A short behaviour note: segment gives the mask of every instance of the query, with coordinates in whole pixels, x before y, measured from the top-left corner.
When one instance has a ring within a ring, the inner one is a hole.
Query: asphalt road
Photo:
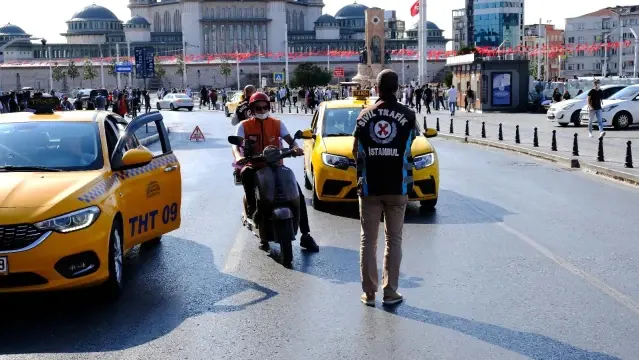
[[[117,304],[102,304],[88,292],[12,297],[0,303],[0,354],[2,359],[249,359],[636,359],[639,352],[639,283],[636,215],[639,203],[639,189],[513,154],[433,138],[441,159],[441,191],[436,213],[422,214],[415,205],[409,208],[405,224],[401,285],[406,302],[394,309],[368,308],[358,301],[361,291],[358,260],[359,228],[356,211],[346,208],[335,214],[317,212],[309,207],[311,229],[322,250],[316,254],[303,253],[296,242],[294,268],[288,271],[258,249],[256,238],[240,225],[241,188],[233,186],[227,137],[234,130],[220,112],[163,112],[172,129],[171,139],[183,171],[182,228],[166,236],[159,247],[136,249],[126,259],[127,290]],[[306,127],[311,117],[284,116],[290,131]],[[205,142],[188,142],[188,135],[199,124],[207,138]],[[302,159],[287,160],[301,181]]]

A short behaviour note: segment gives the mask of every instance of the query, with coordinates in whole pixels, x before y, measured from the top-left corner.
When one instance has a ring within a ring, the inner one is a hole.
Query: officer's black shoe
[[[260,242],[259,249],[263,251],[268,252],[270,251],[270,246],[268,242]]]
[[[319,247],[313,238],[310,234],[311,233],[306,233],[301,236],[300,242],[300,246],[311,252],[319,252]]]

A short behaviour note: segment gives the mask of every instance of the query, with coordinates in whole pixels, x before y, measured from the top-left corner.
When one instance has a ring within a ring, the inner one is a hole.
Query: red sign
[[[190,141],[194,140],[195,139],[197,141],[201,140],[205,140],[205,138],[199,126],[196,126],[196,127],[190,136]]]
[[[411,6],[410,11],[412,17],[413,15],[413,17],[419,14],[419,0],[418,0]]]
[[[336,67],[334,68],[334,72],[333,76],[338,78],[340,77],[344,77],[344,68],[342,67]]]

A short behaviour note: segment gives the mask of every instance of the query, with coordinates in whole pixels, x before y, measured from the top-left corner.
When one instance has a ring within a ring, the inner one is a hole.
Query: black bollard
[[[486,135],[485,122],[482,122],[481,136],[482,138],[486,138]]]
[[[423,124],[424,128],[424,132],[428,131],[427,130],[427,120],[425,115],[424,117]]]
[[[440,125],[439,118],[437,118],[436,125],[436,129],[439,133],[440,129]]]
[[[553,151],[557,151],[556,131],[557,130],[554,130],[552,131],[552,135],[551,150]]]
[[[538,130],[536,126],[534,129],[533,146],[535,147],[539,147],[538,136]]]
[[[600,137],[599,139],[598,150],[597,161],[599,162],[603,162],[605,161],[604,157],[603,142],[603,137]]]
[[[520,144],[520,140],[519,125],[516,125],[515,143]]]
[[[469,136],[469,120],[466,120],[465,131],[465,136]]]
[[[308,113],[307,110],[309,110],[305,107],[304,110],[306,115]]]
[[[632,154],[631,149],[631,141],[628,141],[627,144],[626,158],[625,163],[625,167],[628,168],[633,168]]]
[[[296,106],[296,113],[299,114],[299,106]]]
[[[573,145],[573,149],[572,154],[574,156],[579,156],[578,143],[578,135],[576,132],[574,135]]]
[[[289,105],[289,115],[292,111],[291,110],[291,105]]]
[[[452,134],[454,133],[453,128],[453,120],[451,117],[450,124],[449,133]]]
[[[502,125],[500,122],[499,127],[498,139],[501,141],[503,141],[503,134]]]

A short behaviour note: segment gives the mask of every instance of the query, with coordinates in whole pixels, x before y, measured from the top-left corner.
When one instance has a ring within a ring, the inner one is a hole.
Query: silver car
[[[177,94],[169,93],[171,94],[166,94],[163,98],[157,101],[157,110],[165,109],[169,109],[173,111],[176,111],[182,108],[188,109],[188,111],[192,111],[194,107],[193,99],[184,94]]]

